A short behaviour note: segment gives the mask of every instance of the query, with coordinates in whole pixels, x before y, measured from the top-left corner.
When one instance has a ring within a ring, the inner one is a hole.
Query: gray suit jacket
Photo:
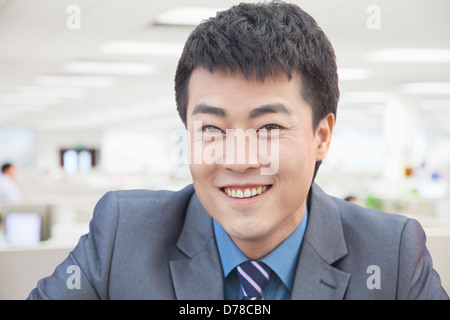
[[[223,299],[224,294],[222,269],[213,231],[212,220],[199,201],[191,185],[177,192],[140,190],[108,192],[96,205],[88,234],[81,237],[78,244],[65,260],[57,267],[52,275],[39,281],[36,288],[29,294],[29,299]],[[402,216],[388,214],[364,208],[327,195],[313,183],[308,203],[309,219],[298,262],[291,299],[449,299],[441,285],[439,276],[432,266],[432,260],[425,246],[425,234],[417,222]]]

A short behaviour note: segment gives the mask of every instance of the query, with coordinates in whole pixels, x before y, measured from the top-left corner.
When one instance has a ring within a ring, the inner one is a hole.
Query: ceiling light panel
[[[431,100],[422,100],[418,108],[424,111],[450,111],[450,99],[439,99],[433,100],[429,99]]]
[[[20,95],[27,97],[65,98],[82,98],[86,96],[86,89],[77,87],[61,87],[39,86],[22,86],[17,88],[16,92]]]
[[[30,97],[14,94],[4,94],[0,96],[0,106],[7,105],[20,105],[35,106],[50,105],[54,105],[60,103],[60,100],[56,98],[50,97],[52,98],[44,97],[39,98],[35,97]]]
[[[110,88],[114,86],[116,82],[114,78],[110,77],[101,77],[79,76],[69,76],[47,75],[42,75],[37,77],[35,81],[37,85],[50,86],[62,86],[73,87],[96,88]]]
[[[390,49],[382,50],[371,53],[367,55],[367,61],[385,62],[389,62],[422,63],[450,63],[450,49],[437,49],[415,48],[394,48]]]
[[[157,15],[155,19],[155,24],[169,25],[188,26],[194,26],[198,25],[201,21],[209,18],[215,16],[218,11],[223,11],[225,8],[199,7],[192,7],[180,6],[178,7],[174,7]]]
[[[344,92],[341,97],[340,102],[343,103],[384,103],[388,101],[392,96],[392,94],[388,92],[362,91],[360,92],[357,91],[353,92]]]
[[[180,56],[184,47],[184,43],[174,42],[150,42],[128,41],[112,41],[98,47],[101,54],[126,55],[161,56]]]
[[[156,73],[158,69],[156,65],[152,64],[144,63],[135,63],[113,62],[80,61],[75,61],[63,64],[63,71],[68,73],[89,74],[101,74],[124,75],[150,75]]]
[[[412,94],[450,94],[450,82],[419,82],[415,83],[409,83],[402,85],[401,89],[403,93]]]

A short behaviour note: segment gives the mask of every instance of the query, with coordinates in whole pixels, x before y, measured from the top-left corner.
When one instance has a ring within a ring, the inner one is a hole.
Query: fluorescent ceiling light
[[[378,92],[372,91],[366,92],[360,91],[362,92],[346,92],[342,94],[340,101],[342,103],[381,103],[386,102],[391,98],[391,94],[388,92]]]
[[[38,85],[53,86],[83,87],[88,88],[109,88],[115,86],[115,79],[110,77],[101,77],[79,76],[66,76],[46,75],[42,75],[37,77],[35,81]]]
[[[367,55],[367,60],[371,61],[384,62],[404,62],[415,63],[419,62],[436,63],[446,63],[450,62],[450,49],[441,49],[399,48],[394,48],[390,49],[382,50],[371,53]]]
[[[434,100],[429,99],[431,100],[424,100],[420,102],[419,108],[424,111],[450,111],[450,100],[448,99],[438,99]]]
[[[203,20],[216,16],[217,11],[223,11],[225,8],[199,7],[187,7],[181,6],[179,7],[174,7],[157,15],[155,19],[155,24],[174,25],[196,26]]]
[[[450,94],[450,82],[420,82],[416,83],[410,83],[402,85],[401,89],[403,93],[412,94]]]
[[[361,68],[339,68],[338,71],[339,80],[348,81],[352,81],[365,79],[370,78],[372,73],[369,69]]]
[[[112,41],[100,46],[99,52],[103,54],[130,55],[150,55],[173,56],[180,56],[184,47],[184,43],[172,42],[146,42],[124,41]]]
[[[52,98],[81,98],[85,97],[86,93],[86,88],[55,87],[37,86],[21,86],[15,91],[20,95],[26,97]]]
[[[44,98],[28,97],[16,94],[4,94],[0,96],[0,105],[16,105],[33,106],[54,105],[60,103],[60,100],[56,98],[50,98],[46,97]]]
[[[107,74],[130,75],[148,75],[156,73],[157,69],[156,65],[147,63],[134,63],[112,62],[79,61],[72,62],[64,63],[63,68],[64,72],[71,73],[94,74]]]
[[[45,109],[45,105],[4,105],[0,104],[0,113],[13,113],[15,114],[23,112],[36,111],[40,111]]]

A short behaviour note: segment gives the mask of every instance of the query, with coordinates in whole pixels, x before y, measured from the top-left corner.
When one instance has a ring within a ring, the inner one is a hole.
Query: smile
[[[262,186],[242,187],[228,187],[222,188],[222,192],[223,191],[229,196],[233,198],[239,198],[237,199],[247,198],[251,198],[262,194],[268,190],[271,186],[272,185],[266,185]]]

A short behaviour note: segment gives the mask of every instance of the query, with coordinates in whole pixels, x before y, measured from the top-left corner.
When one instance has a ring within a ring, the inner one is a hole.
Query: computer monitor
[[[33,245],[50,238],[50,207],[47,205],[0,205],[0,215],[4,224],[5,241],[9,244],[14,245]]]

